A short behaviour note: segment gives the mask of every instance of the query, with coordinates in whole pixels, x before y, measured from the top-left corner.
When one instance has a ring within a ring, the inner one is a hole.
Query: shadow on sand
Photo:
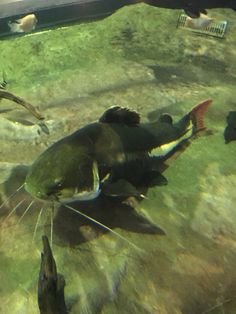
[[[92,201],[76,202],[70,203],[69,206],[81,212],[111,229],[118,228],[129,231],[139,233],[154,234],[165,235],[165,232],[159,227],[151,222],[145,217],[137,212],[133,206],[126,201],[118,199],[111,198],[101,195],[100,197]],[[59,239],[60,244],[68,244],[71,246],[75,246],[81,243],[86,242],[98,237],[102,234],[109,232],[109,231],[92,221],[90,221],[86,218],[62,205],[60,206],[54,219],[54,233]]]

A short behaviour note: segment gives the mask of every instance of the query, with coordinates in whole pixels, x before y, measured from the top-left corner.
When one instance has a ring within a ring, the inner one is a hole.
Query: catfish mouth
[[[78,189],[76,188],[65,189],[60,191],[61,192],[57,194],[59,195],[54,195],[54,199],[61,203],[65,203],[75,201],[88,201],[94,199],[99,196],[100,192],[100,190],[99,186],[92,190],[85,190],[78,192]]]
[[[50,192],[49,190],[47,194],[47,199],[51,199],[63,203],[75,201],[88,201],[98,197],[101,191],[100,188],[100,183],[98,169],[97,162],[94,161],[92,167],[91,175],[90,179],[90,183],[88,187],[82,187],[76,186],[68,187],[63,185],[63,183],[58,183],[56,187],[52,188]]]

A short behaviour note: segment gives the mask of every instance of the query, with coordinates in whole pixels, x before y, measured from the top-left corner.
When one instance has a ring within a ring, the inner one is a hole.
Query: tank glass
[[[167,4],[154,6],[139,2],[93,0],[58,1],[0,0],[0,257],[0,313],[9,314],[63,313],[82,314],[154,314],[210,314],[236,313],[236,281],[235,264],[236,234],[235,229],[236,211],[236,141],[236,67],[235,63],[236,39],[236,13],[229,7],[186,10],[180,5]]]

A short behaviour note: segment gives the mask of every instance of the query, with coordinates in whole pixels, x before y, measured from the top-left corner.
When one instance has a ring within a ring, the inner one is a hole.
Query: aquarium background
[[[176,24],[181,11],[155,8],[142,4],[124,7],[105,19],[81,24],[65,25],[22,36],[11,37],[0,41],[0,69],[6,73],[8,90],[39,107],[45,118],[50,134],[46,135],[39,128],[36,121],[26,110],[7,100],[0,100],[0,162],[1,203],[5,200],[23,183],[27,168],[50,144],[89,123],[97,120],[109,106],[119,106],[131,108],[139,112],[143,121],[153,121],[163,112],[168,112],[177,120],[203,99],[212,98],[213,104],[207,113],[206,122],[209,131],[193,140],[191,144],[169,167],[164,174],[168,180],[168,185],[149,189],[145,199],[139,203],[129,199],[125,205],[114,202],[101,203],[97,201],[81,206],[91,212],[97,209],[104,222],[141,249],[138,250],[113,234],[105,232],[64,208],[54,211],[53,251],[59,273],[63,274],[66,282],[65,297],[70,313],[104,313],[173,314],[236,313],[236,279],[235,266],[236,258],[235,205],[236,165],[235,160],[236,142],[225,145],[223,135],[228,112],[235,109],[236,58],[235,13],[230,10],[208,10],[212,17],[230,22],[225,39],[197,35],[189,31],[177,29]],[[43,208],[37,233],[34,228],[43,204],[39,201],[35,202],[29,212],[20,218],[31,201],[31,196],[21,190],[1,206],[0,249],[0,313],[8,314],[39,313],[37,302],[37,285],[42,247],[41,235],[46,234],[50,236],[51,210],[47,207]],[[165,231],[166,235],[153,234],[154,225]],[[10,211],[19,204],[16,211],[9,216]]]

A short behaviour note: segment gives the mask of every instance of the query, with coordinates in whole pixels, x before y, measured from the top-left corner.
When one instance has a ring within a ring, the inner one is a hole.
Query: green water
[[[205,313],[230,314],[236,313],[235,286],[236,237],[235,228],[236,143],[224,144],[223,132],[226,125],[225,119],[229,110],[235,110],[236,93],[235,88],[236,79],[235,54],[236,49],[235,26],[235,13],[227,10],[211,10],[209,14],[220,20],[228,20],[230,25],[226,38],[222,40],[210,37],[198,36],[190,32],[175,28],[180,11],[152,8],[145,5],[136,5],[124,8],[102,21],[59,28],[0,41],[0,68],[7,73],[8,90],[22,97],[34,105],[39,107],[45,116],[51,135],[38,135],[36,126],[28,126],[6,120],[18,118],[35,121],[28,112],[5,100],[1,100],[0,169],[1,197],[2,201],[22,184],[27,169],[22,165],[28,165],[50,144],[88,123],[98,119],[108,107],[117,105],[137,110],[144,121],[166,110],[177,120],[203,99],[212,98],[214,103],[207,113],[206,123],[210,132],[194,140],[191,144],[169,167],[164,174],[168,180],[168,185],[149,189],[146,199],[137,204],[134,213],[118,203],[93,203],[94,208],[107,211],[107,223],[125,222],[125,228],[114,229],[142,250],[137,250],[112,234],[97,234],[97,229],[81,226],[81,219],[67,210],[55,212],[53,243],[53,249],[58,271],[64,275],[66,281],[65,296],[71,313],[116,313],[201,314]],[[42,246],[41,239],[42,234],[50,234],[50,211],[47,207],[43,209],[39,228],[34,236],[35,223],[43,204],[37,201],[19,224],[19,219],[32,199],[26,192],[21,191],[1,208],[0,249],[0,313],[8,314],[39,313],[37,305],[37,284]],[[166,232],[165,236],[144,233],[138,229],[135,213],[145,215],[146,219]],[[15,213],[6,219],[7,214],[21,201],[23,201]],[[90,241],[82,243],[78,231],[89,237]]]

